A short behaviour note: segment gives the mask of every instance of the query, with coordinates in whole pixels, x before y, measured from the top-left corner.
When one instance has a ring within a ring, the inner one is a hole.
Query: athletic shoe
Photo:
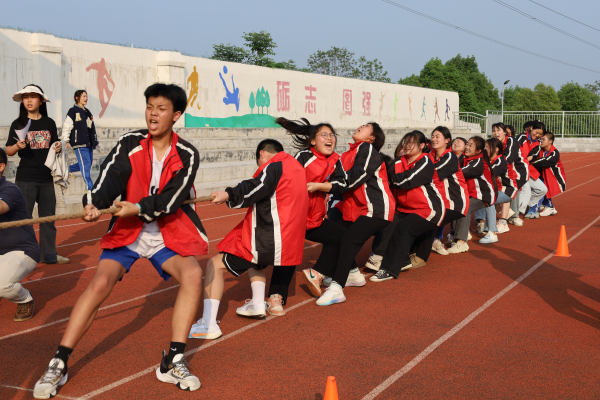
[[[376,274],[370,277],[370,281],[376,282],[380,282],[392,279],[394,278],[388,271],[381,269],[376,273]]]
[[[348,287],[361,287],[366,285],[366,281],[364,275],[359,271],[355,271],[357,272],[350,272],[345,286]]]
[[[57,264],[68,264],[70,263],[70,259],[65,257],[63,257],[59,255],[57,255]]]
[[[426,261],[422,259],[415,254],[411,254],[410,256],[411,264],[410,268],[413,269],[417,269],[426,266]]]
[[[557,210],[555,208],[551,207],[545,207],[544,210],[539,213],[540,218],[541,217],[545,217],[557,214]]]
[[[452,254],[456,254],[466,252],[470,249],[467,243],[465,242],[459,241],[461,242],[456,242],[452,243],[452,246],[448,249],[448,253]]]
[[[283,302],[282,296],[278,294],[272,294],[266,301],[266,309],[271,315],[276,316],[284,316],[286,313],[282,306]]]
[[[323,279],[323,275],[310,268],[302,270],[304,279],[310,292],[314,295],[312,296],[320,297],[322,293],[321,286]]]
[[[331,285],[327,288],[325,292],[315,303],[320,306],[325,306],[345,302],[346,298],[344,295],[343,289],[337,283]]]
[[[538,212],[529,211],[524,217],[526,219],[536,219],[540,216]]]
[[[546,207],[545,205],[541,205],[539,210],[540,212],[544,210]]]
[[[189,364],[185,359],[183,354],[178,354],[174,356],[172,362],[167,367],[165,362],[166,353],[163,349],[163,358],[160,364],[164,364],[168,369],[168,372],[162,373],[160,367],[156,371],[157,380],[167,383],[175,384],[179,388],[186,391],[194,391],[200,388],[201,384],[198,378],[190,373],[188,368]]]
[[[509,223],[516,226],[523,226],[523,220],[518,217],[513,217],[508,220],[508,224]]]
[[[485,229],[485,220],[480,220],[478,223],[478,233],[480,234],[484,234],[486,232]]]
[[[382,259],[378,260],[375,260],[372,255],[371,255],[365,265],[365,267],[370,269],[374,271],[379,271],[381,265]]]
[[[64,362],[58,358],[53,358],[50,362],[46,370],[40,379],[36,383],[33,390],[34,399],[50,399],[56,395],[58,386],[62,386],[67,382],[68,376]]]
[[[481,239],[480,239],[479,243],[482,244],[490,244],[498,242],[498,238],[496,234],[493,232],[488,232],[488,234]]]
[[[248,299],[243,306],[236,309],[236,314],[239,316],[248,318],[259,319],[266,318],[266,312],[265,307],[266,309],[265,301],[258,304],[253,303],[252,299]]]
[[[499,220],[497,224],[497,228],[498,232],[496,233],[505,233],[510,231],[510,230],[506,221],[507,220]]]
[[[516,213],[511,209],[513,208],[509,208],[507,219],[513,218],[511,217]]]
[[[219,326],[217,321],[209,325],[202,319],[199,319],[191,328],[188,338],[203,339],[216,339],[222,336],[222,333]]]
[[[439,239],[435,239],[432,245],[432,251],[433,251],[441,255],[448,255],[448,253],[444,245]]]
[[[472,236],[470,232],[468,234],[467,241],[468,241],[472,240]]]
[[[32,300],[26,303],[17,304],[17,309],[14,317],[14,321],[19,322],[28,320],[33,317],[34,311],[35,302],[32,298]]]

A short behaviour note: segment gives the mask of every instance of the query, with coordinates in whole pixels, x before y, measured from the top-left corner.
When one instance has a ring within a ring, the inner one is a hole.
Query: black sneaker
[[[388,271],[381,269],[376,273],[376,274],[370,277],[370,281],[376,282],[380,282],[392,279],[395,277],[388,272]]]

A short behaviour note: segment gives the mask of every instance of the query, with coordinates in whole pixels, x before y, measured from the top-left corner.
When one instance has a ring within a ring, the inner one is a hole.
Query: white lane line
[[[25,391],[33,392],[33,389],[24,388],[16,386],[0,384],[0,387],[10,388],[13,389]],[[58,394],[54,396],[56,397],[68,399],[75,400],[75,398],[64,396]]]
[[[475,318],[487,309],[498,300],[530,275],[552,257],[555,253],[554,251],[541,260],[526,272],[472,313],[466,318],[437,340],[430,345],[401,369],[392,375],[363,398],[361,400],[372,400],[388,388],[422,361],[426,357],[434,351],[445,342],[467,325]],[[568,240],[569,244],[598,221],[600,220],[599,216]]]
[[[598,163],[593,163],[588,165],[576,168],[566,171],[564,172],[569,172],[584,168],[589,166],[599,164],[600,162],[596,162]]]
[[[64,273],[45,277],[37,279],[31,280],[25,282],[21,282],[22,285],[30,283],[39,281],[58,277],[62,276],[79,272],[97,268],[97,266],[93,266],[95,267],[91,267],[77,270]]]
[[[145,295],[140,296],[130,299],[99,308],[98,312],[100,311],[115,307],[131,302],[145,298],[179,287],[179,285],[175,285],[170,287],[149,293]],[[65,318],[59,320],[18,332],[4,336],[0,337],[0,340],[2,340],[21,335],[27,333],[31,332],[69,320],[69,318]]]
[[[587,156],[574,159],[569,159],[562,162],[574,161],[588,158],[596,156],[598,154],[592,154]]]
[[[600,175],[599,177],[597,177],[574,187],[566,190],[565,191],[554,196],[553,198],[561,195],[566,193],[579,187],[587,184],[598,179],[600,179]]]
[[[203,218],[201,219],[202,223],[204,221],[218,219],[232,216],[246,214],[245,212],[243,213],[238,213],[226,215],[217,217],[209,218]]]
[[[57,248],[62,247],[64,247],[77,244],[84,243],[101,240],[103,238],[95,238],[97,239],[92,239],[84,241],[72,243],[56,246]],[[212,242],[219,240],[221,240],[224,238],[218,238],[220,239],[209,240],[209,243]]]
[[[185,357],[223,342],[229,339],[278,317],[270,316],[265,319],[258,321],[243,327],[218,339],[203,343],[200,347],[191,350],[184,353]],[[96,390],[77,398],[79,400],[86,400],[104,393],[138,378],[153,372],[159,367],[159,363],[142,371]],[[314,298],[310,298],[286,309],[286,313],[312,302],[316,302]]]

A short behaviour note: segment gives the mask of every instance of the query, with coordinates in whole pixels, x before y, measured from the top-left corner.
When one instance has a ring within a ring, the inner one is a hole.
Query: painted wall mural
[[[186,89],[189,88],[188,97],[186,108],[191,106],[193,108],[195,100],[197,101],[199,84],[198,79],[199,79],[198,74],[196,70],[196,66],[194,66],[193,71],[188,78],[186,84]],[[202,109],[201,108],[199,102],[197,105],[198,110]]]
[[[111,98],[113,94],[115,87],[115,83],[111,77],[109,72],[106,67],[105,59],[101,58],[100,62],[91,64],[86,68],[86,72],[93,70],[97,70],[97,81],[98,95],[101,106],[101,110],[98,116],[99,120],[102,118],[109,104]],[[112,85],[112,90],[108,86],[109,81]]]

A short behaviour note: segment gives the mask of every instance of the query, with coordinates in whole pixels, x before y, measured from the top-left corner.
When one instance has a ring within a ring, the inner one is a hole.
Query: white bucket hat
[[[50,101],[40,88],[37,87],[32,85],[28,85],[13,95],[13,100],[16,102],[22,102],[22,98],[24,94],[29,93],[34,93],[39,94],[42,98],[42,102],[50,102]]]

